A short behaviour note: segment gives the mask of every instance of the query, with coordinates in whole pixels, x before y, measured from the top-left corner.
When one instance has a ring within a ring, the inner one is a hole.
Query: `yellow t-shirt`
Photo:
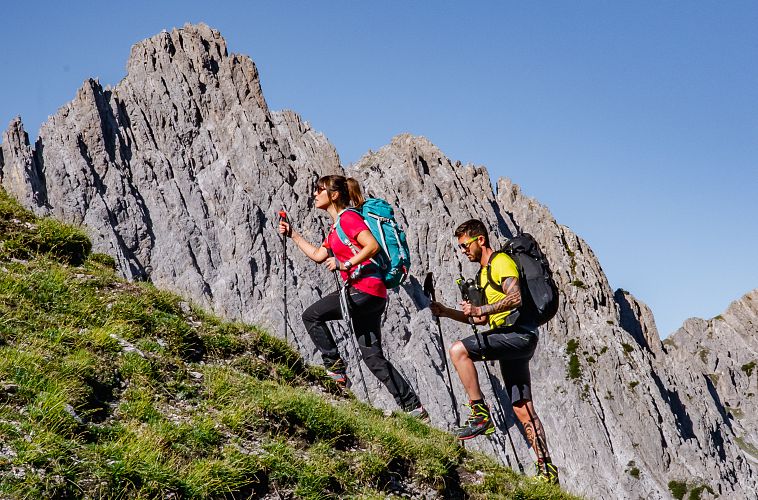
[[[490,272],[492,281],[501,287],[506,278],[511,277],[519,278],[518,271],[515,263],[511,257],[504,253],[498,253],[490,263]],[[492,304],[501,300],[506,296],[505,293],[498,292],[492,285],[488,286],[487,272],[486,267],[479,270],[479,286],[485,289],[486,304]],[[513,311],[507,311],[490,315],[488,319],[491,328],[495,328],[505,323],[506,319]]]

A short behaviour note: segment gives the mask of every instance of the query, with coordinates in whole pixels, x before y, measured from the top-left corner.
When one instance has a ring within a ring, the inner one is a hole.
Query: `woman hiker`
[[[387,290],[381,278],[373,274],[370,260],[381,248],[360,214],[346,209],[351,205],[358,206],[364,202],[357,181],[338,175],[320,177],[313,193],[316,208],[326,211],[334,221],[324,242],[318,247],[307,241],[285,221],[280,221],[279,232],[291,238],[302,252],[316,263],[324,263],[332,273],[337,268],[349,287],[350,313],[362,356],[368,368],[386,387],[401,408],[413,417],[425,420],[429,417],[410,385],[385,357],[382,350],[380,325],[387,299]],[[338,290],[321,298],[304,311],[302,316],[306,331],[320,352],[329,376],[340,385],[347,386],[346,367],[339,354],[335,340],[325,322],[343,319]],[[336,231],[336,221],[357,251],[355,255],[350,247],[341,242]],[[335,257],[328,257],[330,249]]]

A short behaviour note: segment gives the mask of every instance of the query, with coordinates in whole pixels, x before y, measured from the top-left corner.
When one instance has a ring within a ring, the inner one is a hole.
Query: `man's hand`
[[[461,305],[463,314],[468,317],[477,317],[482,316],[481,308],[477,306],[473,306],[470,302],[464,301],[459,304]]]
[[[443,317],[447,316],[447,307],[446,307],[440,303],[432,301],[429,306],[432,314],[437,317]]]

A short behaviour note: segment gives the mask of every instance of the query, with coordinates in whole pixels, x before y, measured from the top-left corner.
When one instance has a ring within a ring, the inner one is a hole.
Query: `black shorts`
[[[499,360],[506,391],[513,404],[526,400],[532,400],[529,362],[533,355],[539,339],[537,332],[515,327],[503,327],[479,333],[461,340],[472,361]]]

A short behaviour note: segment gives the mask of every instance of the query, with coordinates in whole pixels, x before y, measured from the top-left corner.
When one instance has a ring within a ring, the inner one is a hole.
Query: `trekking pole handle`
[[[278,213],[278,214],[280,218],[280,222],[283,222],[289,225],[290,223],[289,222],[288,217],[286,211],[282,209]],[[282,236],[287,237],[291,237],[292,231],[292,230],[291,226],[289,226],[287,232]]]

